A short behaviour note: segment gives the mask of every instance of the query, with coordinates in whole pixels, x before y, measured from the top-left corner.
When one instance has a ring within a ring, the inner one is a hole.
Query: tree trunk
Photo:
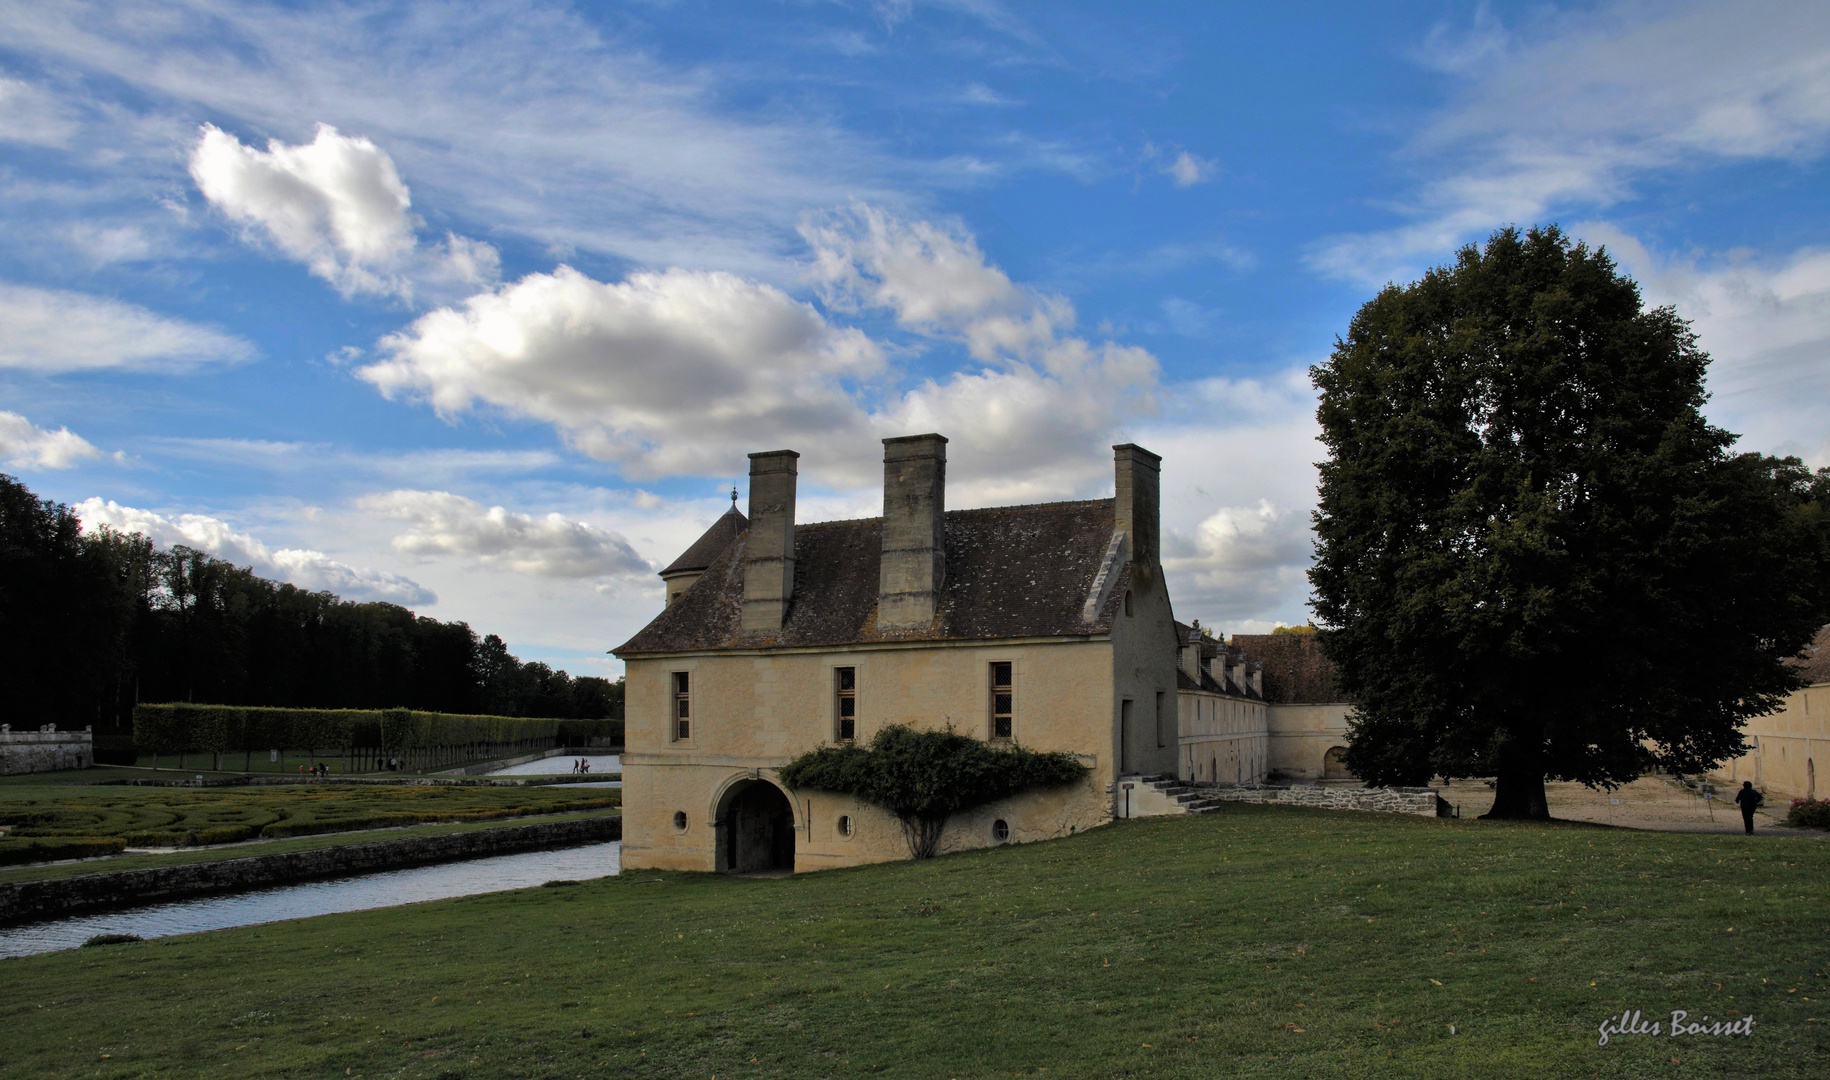
[[[945,818],[937,820],[916,817],[901,819],[901,825],[913,859],[925,859],[934,857],[946,822]]]
[[[1520,767],[1502,768],[1497,776],[1495,799],[1491,809],[1481,817],[1489,819],[1549,820],[1549,816],[1542,769],[1536,766]]]

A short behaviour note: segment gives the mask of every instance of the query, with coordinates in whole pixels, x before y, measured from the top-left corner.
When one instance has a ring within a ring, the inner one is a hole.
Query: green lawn
[[[64,850],[90,841],[140,847],[192,846],[267,838],[280,838],[446,821],[481,820],[618,806],[621,793],[614,789],[555,787],[449,787],[366,786],[325,784],[199,789],[98,786],[10,786],[0,790],[0,864],[61,857]]]
[[[1202,817],[1125,822],[1062,841],[769,881],[658,873],[0,962],[6,1076],[767,1077],[1709,1077],[1822,1077],[1830,1053],[1830,912],[1823,899],[1830,844],[1817,838],[1664,834],[1240,806]],[[1629,1007],[1665,1023],[1675,1007],[1716,1018],[1756,1016],[1751,1037],[1618,1037],[1598,1048],[1597,1025]]]

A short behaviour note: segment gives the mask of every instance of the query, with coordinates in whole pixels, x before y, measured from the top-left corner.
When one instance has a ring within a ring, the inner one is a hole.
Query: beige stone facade
[[[616,654],[626,662],[623,864],[628,867],[730,872],[808,870],[906,858],[910,852],[895,817],[852,798],[784,789],[775,771],[807,750],[848,739],[864,742],[886,724],[952,729],[988,740],[1074,754],[1091,769],[1087,780],[1060,789],[1027,793],[955,818],[942,838],[942,851],[1067,835],[1111,820],[1113,782],[1120,773],[1174,773],[1180,752],[1174,622],[1157,552],[1157,458],[1135,446],[1115,447],[1115,499],[945,512],[944,438],[886,439],[885,518],[799,525],[794,520],[796,458],[790,451],[753,455],[750,513],[726,515],[732,539],[671,568],[668,608]]]
[[[1750,752],[1730,761],[1711,774],[1711,778],[1737,786],[1746,779],[1767,795],[1768,801],[1830,797],[1830,779],[1823,775],[1830,762],[1830,626],[1818,634],[1800,668],[1811,684],[1789,695],[1782,710],[1751,720],[1744,731]]]

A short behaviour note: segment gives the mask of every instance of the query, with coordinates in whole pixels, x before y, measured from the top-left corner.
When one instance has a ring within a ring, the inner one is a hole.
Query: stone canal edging
[[[91,874],[59,879],[0,883],[0,923],[16,923],[98,909],[127,907],[360,874],[380,872],[495,855],[620,840],[622,818],[618,815],[519,825],[432,836],[349,844],[297,852],[254,856],[174,866]]]

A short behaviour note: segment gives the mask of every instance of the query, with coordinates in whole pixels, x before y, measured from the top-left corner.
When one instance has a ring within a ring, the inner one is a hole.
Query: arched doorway
[[[773,784],[758,779],[735,784],[725,793],[716,816],[716,868],[723,873],[750,873],[794,870],[795,838],[792,808],[785,794]]]
[[[1336,746],[1331,748],[1325,753],[1323,765],[1323,779],[1353,779],[1354,775],[1344,763],[1345,747]]]

